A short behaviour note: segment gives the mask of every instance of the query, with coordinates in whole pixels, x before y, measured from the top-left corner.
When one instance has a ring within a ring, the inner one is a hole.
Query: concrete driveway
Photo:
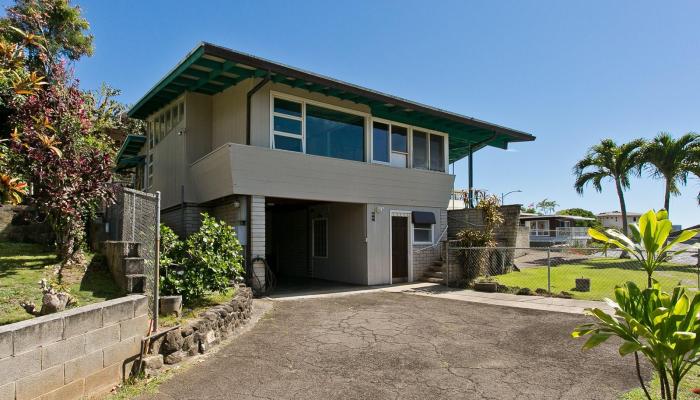
[[[162,385],[159,393],[148,398],[155,399],[500,399],[614,399],[620,393],[637,385],[632,358],[620,359],[613,343],[583,354],[580,349],[582,342],[569,339],[569,333],[574,326],[587,320],[585,316],[502,307],[400,293],[378,292],[337,297],[275,302],[273,310],[252,329],[206,360],[193,366]]]

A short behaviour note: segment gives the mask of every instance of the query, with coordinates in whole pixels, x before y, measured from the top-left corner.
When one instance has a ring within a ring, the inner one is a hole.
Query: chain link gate
[[[152,194],[121,186],[116,184],[113,189],[115,197],[115,203],[108,207],[104,217],[109,225],[109,240],[135,242],[140,243],[138,256],[144,259],[144,274],[146,278],[144,293],[148,298],[150,314],[154,319],[158,319],[158,274],[160,209],[160,193]]]

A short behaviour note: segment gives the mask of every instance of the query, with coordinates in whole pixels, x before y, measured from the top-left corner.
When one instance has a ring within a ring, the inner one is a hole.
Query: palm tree
[[[685,185],[689,174],[694,172],[693,154],[700,145],[700,135],[693,133],[688,133],[675,140],[670,134],[662,132],[651,141],[644,146],[642,157],[644,165],[649,169],[653,177],[665,179],[664,209],[669,212],[670,199],[671,195],[676,195],[680,194],[679,185]]]
[[[577,162],[572,170],[576,178],[574,187],[578,194],[582,194],[586,185],[590,183],[597,192],[602,192],[602,181],[609,178],[614,181],[620,205],[623,223],[623,232],[626,236],[628,232],[627,211],[623,192],[630,187],[630,176],[639,176],[641,164],[641,150],[644,144],[643,139],[636,139],[630,142],[618,146],[612,139],[603,139],[600,143],[590,147],[584,158]]]

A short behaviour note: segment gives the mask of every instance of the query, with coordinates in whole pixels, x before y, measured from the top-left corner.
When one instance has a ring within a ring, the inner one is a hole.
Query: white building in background
[[[610,211],[597,214],[596,217],[603,227],[608,228],[613,228],[622,229],[623,225],[623,220],[621,212],[617,211]],[[641,215],[641,213],[633,212],[627,212],[627,219],[628,225],[638,222]]]

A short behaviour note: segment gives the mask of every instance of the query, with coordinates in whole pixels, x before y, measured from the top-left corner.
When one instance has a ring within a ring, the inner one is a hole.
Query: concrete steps
[[[425,271],[423,275],[419,280],[425,282],[435,283],[442,284],[444,283],[444,274],[443,270],[444,266],[444,262],[441,260],[436,260],[432,262],[430,267]]]

